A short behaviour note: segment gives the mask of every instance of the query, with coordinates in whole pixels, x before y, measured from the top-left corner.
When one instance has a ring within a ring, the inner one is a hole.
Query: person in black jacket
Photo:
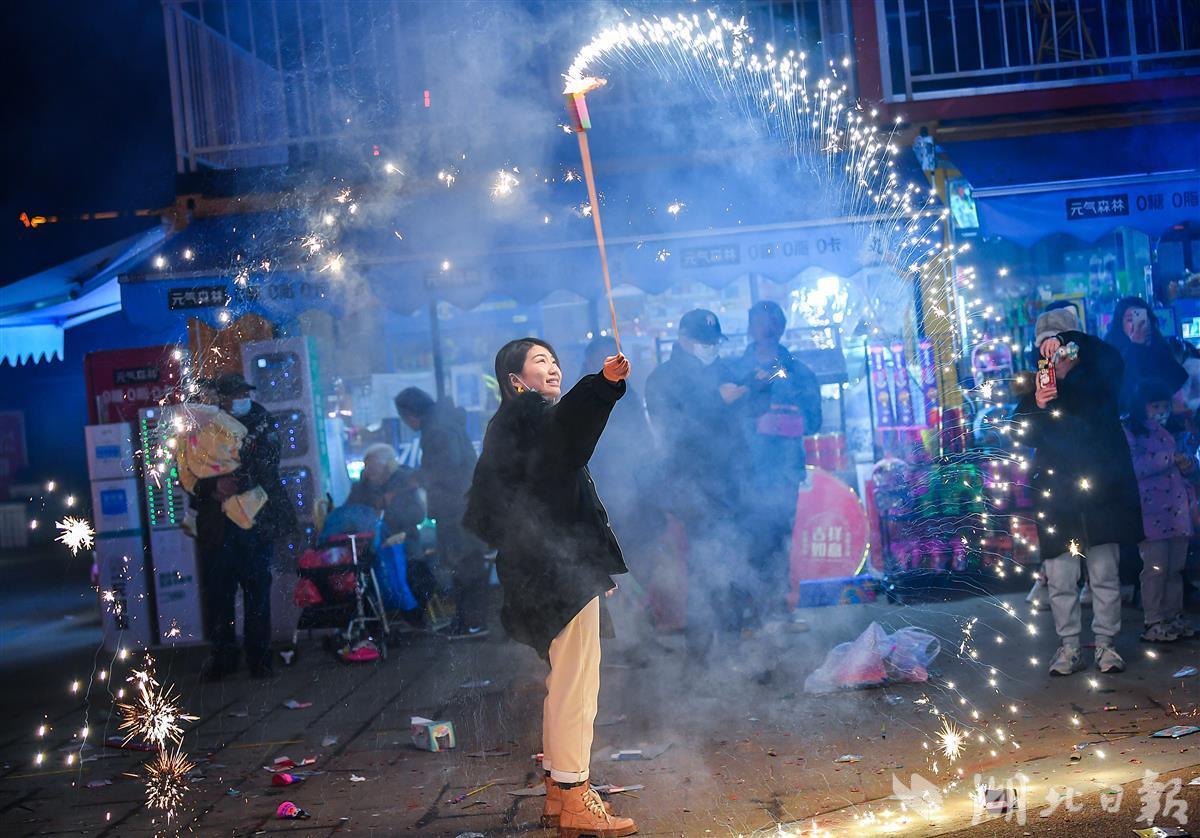
[[[748,321],[749,344],[742,357],[723,362],[726,381],[721,387],[730,397],[745,439],[748,459],[742,495],[742,518],[748,523],[749,563],[757,578],[754,593],[756,620],[783,615],[789,586],[789,553],[800,485],[807,481],[804,437],[819,432],[822,418],[820,386],[815,374],[780,343],[788,324],[783,309],[773,301],[760,301],[750,309]]]
[[[426,491],[429,515],[436,521],[437,542],[440,559],[451,575],[455,617],[445,633],[449,640],[485,639],[489,633],[487,626],[487,596],[488,574],[484,545],[462,527],[462,520],[468,491],[477,459],[475,450],[467,431],[465,413],[448,398],[436,402],[420,388],[407,388],[395,397],[396,410],[402,420],[411,428],[420,432],[421,462],[417,475],[418,482]]]
[[[626,573],[622,552],[586,467],[616,403],[625,392],[630,363],[621,355],[606,359],[602,373],[586,376],[560,398],[562,375],[556,354],[548,344],[532,337],[507,343],[497,354],[495,365],[502,401],[487,429],[469,493],[464,525],[498,551],[497,569],[503,593],[502,623],[512,638],[535,649],[550,664],[543,718],[543,745],[547,790],[543,824],[558,822],[561,833],[625,836],[637,830],[632,820],[613,816],[588,784],[589,763],[599,691],[601,623],[608,623],[602,600],[616,587],[612,575]]]
[[[235,599],[238,586],[242,588],[244,609],[244,645],[248,667],[253,677],[269,677],[272,673],[270,653],[271,625],[270,594],[274,539],[296,529],[296,515],[280,483],[279,466],[281,447],[275,423],[269,412],[249,397],[253,388],[240,373],[225,373],[214,382],[220,407],[248,429],[239,450],[240,467],[232,474],[199,480],[192,489],[198,516],[196,526],[202,576],[206,626],[212,652],[204,673],[208,679],[218,679],[237,670],[239,662],[235,621]],[[260,486],[266,494],[266,502],[256,515],[249,530],[230,520],[222,508],[224,500]]]
[[[1156,382],[1173,393],[1182,388],[1188,379],[1187,371],[1175,358],[1167,339],[1163,336],[1156,316],[1145,301],[1137,297],[1127,297],[1118,301],[1105,340],[1118,350],[1124,363],[1124,375],[1121,391],[1121,412],[1128,415],[1138,386],[1145,382]]]
[[[1056,629],[1061,644],[1050,665],[1051,674],[1068,675],[1083,668],[1080,649],[1081,619],[1078,587],[1081,558],[1086,561],[1092,595],[1096,666],[1103,672],[1121,671],[1125,664],[1112,645],[1120,629],[1121,607],[1118,574],[1119,543],[1139,543],[1143,538],[1140,496],[1127,440],[1119,418],[1118,402],[1123,363],[1117,351],[1105,342],[1079,331],[1057,332],[1056,321],[1067,322],[1061,311],[1048,311],[1037,319],[1036,341],[1040,355],[1053,365],[1056,381],[1040,375],[1036,389],[1022,398],[1013,415],[1014,442],[1034,447],[1032,479],[1039,543]]]

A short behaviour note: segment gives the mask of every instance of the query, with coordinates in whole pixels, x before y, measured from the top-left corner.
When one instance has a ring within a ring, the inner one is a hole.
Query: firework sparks
[[[197,717],[182,712],[177,705],[177,699],[171,686],[163,690],[148,665],[146,669],[135,670],[127,680],[136,686],[137,693],[133,703],[121,703],[117,705],[122,717],[119,729],[126,733],[125,740],[126,744],[137,736],[162,748],[169,742],[179,743],[183,735],[182,723],[195,721]]]
[[[943,718],[942,726],[937,733],[938,742],[937,749],[951,762],[956,761],[961,754],[965,743],[969,735],[947,718]]]
[[[457,168],[449,167],[439,171],[436,178],[448,188],[452,187],[456,181],[458,172]]]
[[[188,774],[195,768],[195,764],[179,748],[169,751],[162,749],[146,767],[146,786],[147,802],[150,807],[163,811],[169,824],[189,789]]]
[[[310,255],[314,255],[320,251],[323,247],[324,243],[320,237],[315,234],[309,234],[300,241],[300,246],[307,251]]]
[[[671,215],[677,217],[686,206],[686,204],[677,200],[670,203],[667,207],[667,212]]]
[[[520,181],[514,176],[513,172],[518,171],[515,169],[511,172],[504,170],[500,170],[497,174],[497,178],[492,188],[491,193],[493,199],[505,197],[509,195],[520,185]]]
[[[80,549],[91,549],[94,543],[94,532],[90,524],[86,519],[71,517],[67,517],[55,524],[60,533],[56,540],[70,549],[73,555],[77,555]]]
[[[664,249],[660,249],[656,255],[656,261],[663,263],[667,261],[671,254],[670,250]]]

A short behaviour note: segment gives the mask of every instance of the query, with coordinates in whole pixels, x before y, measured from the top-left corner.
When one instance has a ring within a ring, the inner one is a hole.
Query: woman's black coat
[[[1037,408],[1034,392],[1023,396],[1014,414],[1013,442],[1035,447],[1031,478],[1040,554],[1044,560],[1067,553],[1073,540],[1085,554],[1090,545],[1140,542],[1144,536],[1139,492],[1127,440],[1119,418],[1118,402],[1122,379],[1123,362],[1117,350],[1100,339],[1071,330],[1057,336],[1064,345],[1074,341],[1079,347],[1079,361],[1067,376],[1057,380],[1058,397],[1045,408]]]
[[[489,424],[468,497],[464,525],[498,551],[497,570],[503,592],[502,622],[509,635],[547,657],[551,641],[593,599],[614,587],[612,575],[627,572],[622,553],[586,467],[616,402],[625,392],[625,383],[613,384],[600,375],[586,375],[554,405],[533,391],[503,403]],[[631,439],[628,444],[646,444]]]

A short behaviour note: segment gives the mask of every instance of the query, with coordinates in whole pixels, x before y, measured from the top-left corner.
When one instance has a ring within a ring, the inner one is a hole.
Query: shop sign
[[[681,264],[684,269],[706,268],[741,264],[740,246],[736,244],[707,247],[686,248],[681,251]]]
[[[1070,197],[1066,199],[1067,216],[1068,220],[1080,220],[1110,217],[1125,216],[1129,215],[1129,201],[1127,193],[1110,195],[1089,197]]]
[[[228,300],[226,285],[211,285],[173,288],[169,290],[168,299],[168,310],[173,310],[225,306]]]
[[[113,385],[133,385],[158,381],[160,377],[160,371],[158,365],[148,367],[142,367],[114,370],[113,379]]]
[[[267,282],[247,287],[235,287],[231,301],[243,303],[319,299],[325,298],[330,292],[329,282],[287,281],[285,282]]]
[[[851,489],[831,474],[821,469],[809,469],[807,482],[799,490],[790,552],[790,576],[794,595],[801,580],[844,578],[858,574],[864,564],[868,543],[868,529],[866,512],[859,499]]]

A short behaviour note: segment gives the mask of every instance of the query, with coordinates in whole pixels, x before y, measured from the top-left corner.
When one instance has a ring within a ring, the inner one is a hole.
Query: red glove
[[[606,358],[602,372],[603,376],[610,382],[615,383],[627,379],[630,373],[630,364],[623,354],[620,354]]]

